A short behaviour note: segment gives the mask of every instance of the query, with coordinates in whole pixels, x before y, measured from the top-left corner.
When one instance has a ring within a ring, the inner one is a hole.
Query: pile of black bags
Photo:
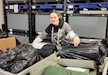
[[[25,44],[18,45],[16,48],[11,49],[7,49],[7,52],[3,53],[5,52],[0,51],[0,68],[2,68],[4,70],[14,73],[18,73],[32,65],[37,62],[52,54],[53,53],[55,52],[53,51],[57,51],[56,45],[54,45],[50,43],[45,45],[40,49],[37,49],[29,45]],[[78,47],[74,47],[73,44],[65,42],[66,41],[63,41],[60,43],[62,48],[59,52],[59,54],[57,55],[61,56],[61,58],[79,59],[90,60],[94,60],[98,66],[99,65],[102,64],[107,54],[107,52],[105,48],[102,44],[101,42],[97,41],[88,41],[86,40],[85,42],[81,42],[81,43]]]
[[[29,45],[23,44],[20,45],[13,49],[8,49],[8,51],[4,53],[2,52],[0,52],[0,67],[5,70],[8,71],[12,72],[13,73],[17,73],[21,71],[35,63],[41,60],[42,58],[39,54],[36,49]]]
[[[36,49],[30,45],[24,44],[20,44],[22,45],[19,45],[15,48],[11,49],[7,49],[7,52],[3,53],[5,52],[0,51],[0,68],[2,68],[4,70],[8,71],[12,73],[16,73],[15,74],[20,72],[25,69],[37,62],[50,55],[53,53],[54,53],[55,47],[56,49],[55,45],[51,44],[48,44],[44,46],[40,49]]]

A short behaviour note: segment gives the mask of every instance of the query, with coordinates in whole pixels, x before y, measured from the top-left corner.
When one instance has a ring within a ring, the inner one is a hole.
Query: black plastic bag
[[[55,45],[51,43],[45,45],[40,49],[38,49],[39,54],[44,58],[52,54],[53,53],[55,52],[53,51],[57,51],[57,49],[56,45]]]
[[[37,62],[41,60],[42,59],[43,59],[39,54],[37,50],[38,49],[36,49],[29,45],[25,44],[20,44],[22,45],[18,45],[16,48],[12,49],[8,49],[8,51],[6,53],[0,52],[0,66],[2,69],[16,74],[17,73],[18,73],[32,65]]]
[[[41,60],[42,58],[37,51],[38,50],[29,45],[25,44],[24,44],[22,45],[21,45],[17,47],[14,49],[12,50],[16,51],[17,54],[16,55],[15,61],[14,59],[12,63],[13,65],[9,68],[10,72],[15,73],[17,73],[27,68],[37,62]]]
[[[12,65],[11,62],[14,58],[15,60],[15,52],[13,50],[9,49],[7,49],[7,52],[3,53],[5,52],[0,51],[0,68],[5,69],[3,70],[8,70],[8,68]]]
[[[107,54],[106,50],[102,44],[98,42],[89,42],[91,43],[87,42],[89,43],[81,43],[78,47],[74,47],[72,44],[65,45],[63,42],[62,49],[59,54],[62,58],[78,59],[91,60],[93,60],[97,63],[95,64],[99,64],[98,65],[103,63],[104,59]]]
[[[6,31],[2,31],[0,28],[0,38],[5,38],[9,35],[8,34]]]

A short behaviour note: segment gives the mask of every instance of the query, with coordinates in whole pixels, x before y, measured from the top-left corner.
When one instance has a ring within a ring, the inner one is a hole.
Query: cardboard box
[[[10,36],[6,38],[1,38],[0,41],[0,50],[3,50],[1,51],[6,52],[7,48],[11,48],[10,49],[14,48],[18,45],[22,43],[18,41],[20,40],[15,39],[17,38],[13,36]]]

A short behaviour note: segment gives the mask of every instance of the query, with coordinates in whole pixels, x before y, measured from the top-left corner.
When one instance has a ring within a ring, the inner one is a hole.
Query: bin
[[[81,67],[86,68],[86,72],[87,70],[90,74],[95,75],[96,75],[95,62],[91,60],[84,60],[70,59],[63,59],[56,56],[56,53],[53,54],[46,58],[33,65],[29,68],[29,71],[30,75],[42,75],[42,73],[46,70],[44,69],[51,65],[58,65],[63,66],[67,66],[74,67],[72,66],[77,67]],[[90,71],[89,68],[93,69],[93,71]]]

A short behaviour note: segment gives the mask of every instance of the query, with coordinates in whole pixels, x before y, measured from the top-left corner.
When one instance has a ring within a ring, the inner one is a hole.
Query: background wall
[[[1,29],[1,25],[4,24],[4,20],[3,7],[3,0],[0,0],[0,27]]]

